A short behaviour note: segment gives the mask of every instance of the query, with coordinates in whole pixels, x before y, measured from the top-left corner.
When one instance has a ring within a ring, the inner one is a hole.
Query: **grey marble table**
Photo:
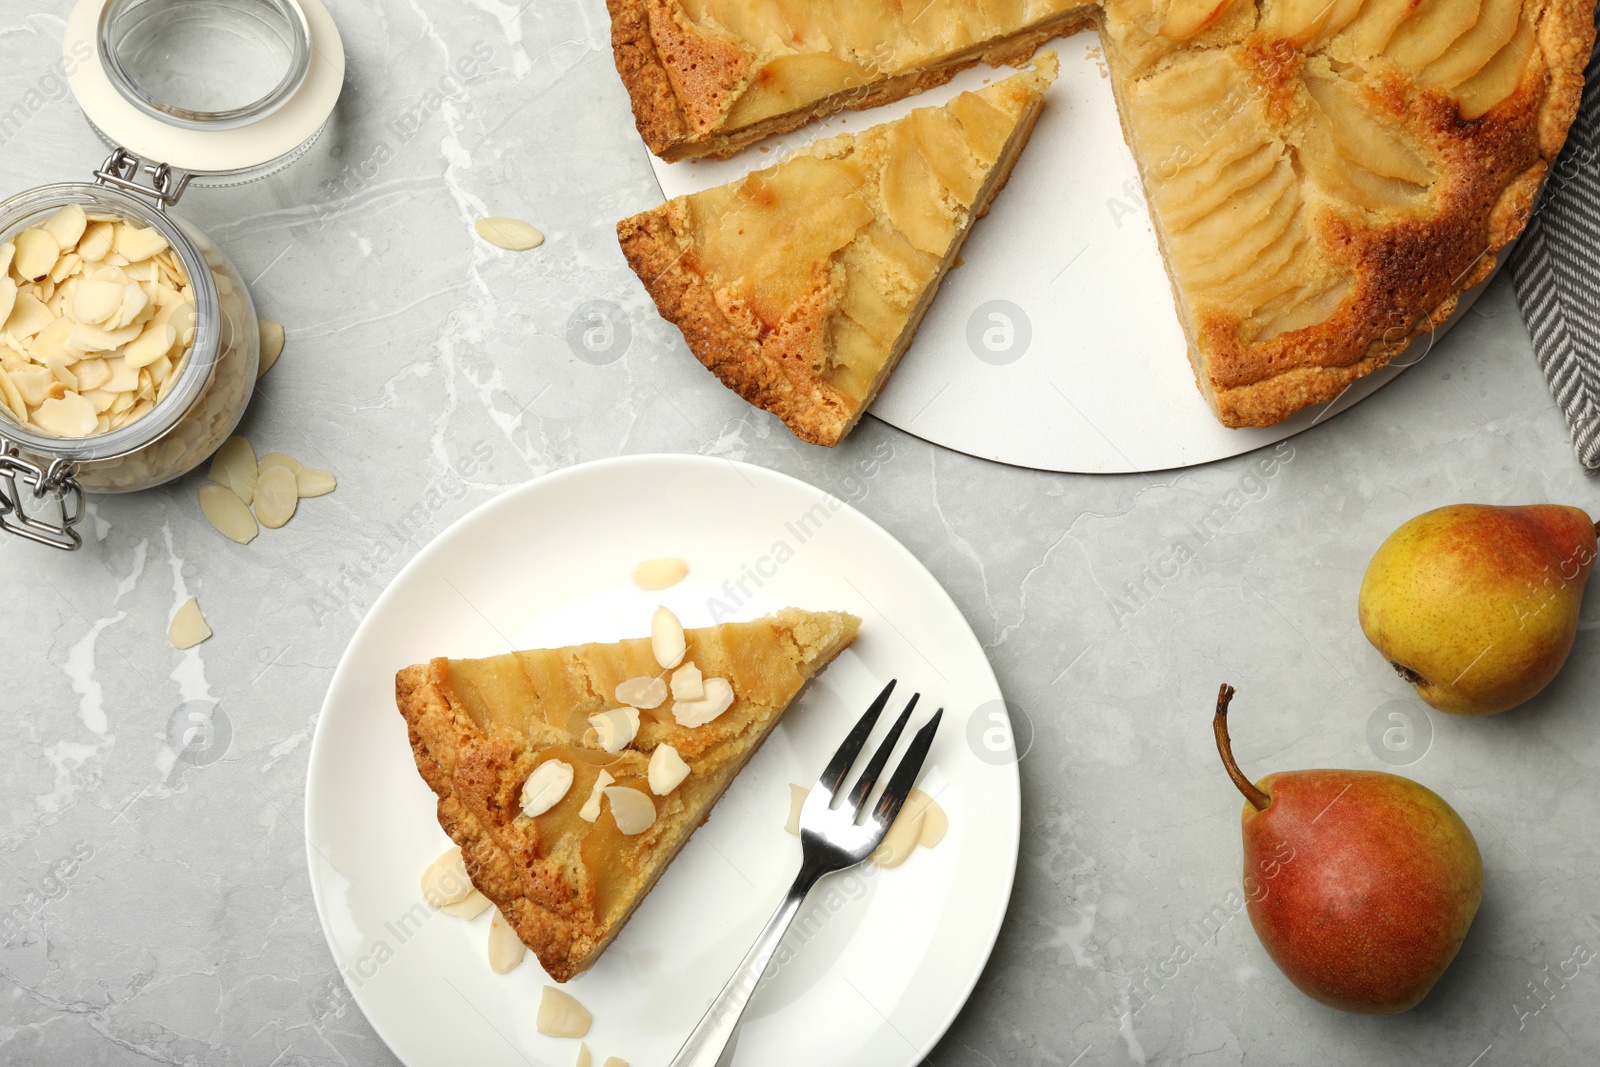
[[[154,492],[93,501],[89,544],[76,556],[2,543],[5,686],[0,691],[0,1061],[9,1064],[394,1064],[344,990],[312,908],[301,831],[308,745],[332,670],[364,611],[415,549],[459,516],[508,487],[577,461],[657,450],[749,459],[836,490],[902,540],[950,590],[982,641],[1032,744],[1021,764],[1025,835],[1009,917],[973,998],[927,1062],[943,1067],[998,1064],[1506,1065],[1592,1062],[1600,1050],[1596,694],[1600,664],[1600,604],[1591,602],[1567,670],[1532,705],[1487,721],[1454,720],[1423,709],[1360,635],[1354,605],[1370,551],[1404,518],[1448,501],[1561,501],[1600,511],[1600,493],[1575,463],[1504,279],[1415,368],[1358,408],[1273,450],[1182,472],[1100,478],[1034,473],[952,454],[870,420],[834,452],[806,446],[713,382],[649,305],[614,244],[613,221],[652,204],[655,190],[612,67],[599,0],[335,2],[348,51],[348,87],[323,144],[279,177],[240,189],[191,191],[180,210],[224,245],[289,343],[242,425],[254,442],[337,470],[341,488],[247,548],[223,541],[197,513],[194,476]],[[1487,897],[1458,961],[1420,1009],[1390,1020],[1344,1016],[1301,997],[1273,967],[1250,930],[1239,893],[1238,795],[1218,766],[1207,723],[1221,680],[1238,685],[1236,748],[1253,773],[1323,764],[1385,769],[1396,759],[1460,810],[1484,852]],[[0,188],[84,177],[103,151],[50,69],[68,5],[62,0],[0,0]],[[600,365],[576,358],[567,338],[574,309],[595,298],[616,303],[632,335],[625,356]],[[476,242],[469,224],[485,212],[526,217],[549,234],[544,248],[515,257]],[[169,648],[163,630],[180,585],[199,596],[217,635],[188,658]],[[174,758],[192,701],[217,702],[218,733],[203,758]],[[1395,755],[1380,739],[1396,723],[1409,726],[1410,751]],[[890,456],[867,481],[846,481],[861,456]]]

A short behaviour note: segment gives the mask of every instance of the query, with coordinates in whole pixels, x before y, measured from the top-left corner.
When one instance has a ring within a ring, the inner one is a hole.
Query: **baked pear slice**
[[[727,386],[784,421],[798,437],[816,444],[834,446],[853,428],[901,357],[976,219],[985,214],[1027,141],[1058,68],[1054,52],[1035,56],[1034,68],[883,125],[817,142],[733,183],[678,198],[618,224],[619,242],[663,317],[680,328],[693,354]]]
[[[810,678],[854,639],[861,621],[851,614],[787,608],[767,618],[685,631],[684,665],[692,663],[702,674],[705,699],[674,701],[670,671],[659,666],[649,638],[468,659],[439,658],[402,669],[396,677],[396,703],[406,721],[418,770],[437,796],[439,824],[460,847],[473,884],[493,902],[554,980],[565,982],[593,965]],[[623,693],[643,705],[664,694],[656,707],[635,708],[638,729],[616,693],[622,683],[648,677],[665,683],[647,695],[636,680]],[[677,776],[650,773],[652,758],[672,767],[665,745],[687,766],[687,776],[659,795],[655,788]],[[540,811],[569,771],[570,784],[554,803]],[[723,686],[731,687],[731,703],[717,713]]]

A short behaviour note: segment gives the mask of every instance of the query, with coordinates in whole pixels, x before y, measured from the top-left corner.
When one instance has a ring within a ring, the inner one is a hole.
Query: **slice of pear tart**
[[[439,658],[398,672],[395,701],[407,724],[417,768],[438,798],[438,822],[459,846],[473,884],[493,902],[554,980],[563,983],[588,968],[605,949],[808,681],[854,639],[861,621],[851,614],[788,608],[766,618],[683,631],[684,643],[671,668],[663,667],[650,638],[466,659]],[[699,679],[673,676],[693,665]]]
[[[782,419],[799,438],[834,446],[852,429],[901,357],[975,220],[986,213],[1030,135],[1057,67],[1055,54],[1046,52],[1027,71],[876,127],[819,141],[735,182],[680,198],[617,224],[621,247],[664,317],[680,328],[693,354],[727,386]]]

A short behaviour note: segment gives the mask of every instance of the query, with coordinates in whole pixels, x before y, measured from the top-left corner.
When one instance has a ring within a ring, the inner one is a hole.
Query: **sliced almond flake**
[[[675,668],[681,662],[686,650],[686,639],[680,622],[670,610],[663,606],[657,608],[652,617],[651,636],[653,653],[659,665],[668,669]]]
[[[284,327],[279,323],[263,319],[258,321],[260,341],[260,359],[257,375],[258,379],[267,373],[275,363],[283,351],[285,340]]]
[[[111,369],[106,360],[97,358],[80,361],[73,366],[72,371],[77,380],[80,390],[92,390],[106,386],[112,377]]]
[[[25,403],[30,407],[36,407],[50,395],[49,390],[52,384],[60,385],[48,368],[30,365],[9,371],[10,379],[20,392]]]
[[[149,374],[153,383],[157,386],[161,385],[172,372],[172,364],[170,358],[162,357],[151,364],[145,369]]]
[[[305,467],[299,461],[284,453],[278,452],[272,452],[261,456],[258,465],[262,470],[269,466],[277,465],[286,467],[297,474]]]
[[[690,769],[673,745],[662,743],[652,752],[647,768],[647,782],[652,792],[659,796],[668,795],[680,785],[689,775]]]
[[[41,227],[55,239],[59,248],[63,250],[71,250],[76,246],[83,235],[87,225],[87,217],[82,207],[76,204],[69,204],[59,208]]]
[[[46,277],[60,256],[62,247],[50,233],[36,226],[20,232],[15,239],[15,256],[11,268],[19,278],[32,281]]]
[[[593,1067],[592,1055],[586,1043],[581,1042],[574,1065],[574,1067]]]
[[[463,900],[441,906],[438,910],[444,913],[466,920],[470,920],[475,918],[491,906],[490,900],[475,888]]]
[[[15,245],[13,241],[8,240],[0,244],[0,276],[10,271],[15,254]]]
[[[12,310],[3,327],[5,331],[19,340],[25,340],[38,334],[57,320],[48,307],[30,292],[22,291],[17,294]]]
[[[294,473],[299,497],[305,499],[315,498],[333,492],[337,486],[337,480],[332,471],[303,467]]]
[[[106,359],[106,363],[111,372],[111,377],[105,388],[118,392],[126,392],[136,390],[138,386],[138,376],[137,369],[129,365],[123,356],[115,355]]]
[[[5,323],[10,316],[18,295],[18,289],[16,283],[9,278],[0,278],[0,323]]]
[[[53,298],[56,290],[56,283],[48,277],[32,284],[33,295],[42,303],[48,305]]]
[[[60,356],[51,356],[46,361],[46,366],[55,378],[70,389],[75,390],[79,389],[79,384],[74,373],[69,366],[68,357]]]
[[[49,275],[50,280],[59,285],[81,268],[82,260],[76,253],[67,253],[60,258],[52,269]]]
[[[154,405],[152,401],[148,399],[139,399],[127,414],[126,421],[131,422],[143,417],[153,410]]]
[[[688,564],[680,558],[665,557],[641,561],[633,570],[631,579],[638,588],[649,591],[654,591],[670,587],[683,579],[688,571]]]
[[[71,314],[80,324],[103,325],[120,310],[125,288],[113,281],[80,280],[75,290]]]
[[[96,432],[99,422],[96,411],[89,401],[75,392],[68,391],[62,398],[45,400],[31,416],[33,423],[48,433],[65,438],[79,438],[86,437]]]
[[[138,337],[142,330],[140,326],[132,326],[109,329],[79,321],[74,327],[68,342],[68,348],[83,352],[109,352],[120,348]]]
[[[211,481],[229,488],[244,505],[252,504],[258,479],[258,464],[253,447],[245,437],[236,435],[226,440],[214,454],[208,474]]]
[[[570,994],[555,987],[548,985],[543,988],[536,1016],[536,1029],[543,1036],[558,1038],[581,1038],[586,1036],[592,1024],[592,1014]]]
[[[258,530],[256,519],[249,509],[231,489],[213,482],[206,482],[199,487],[198,496],[201,511],[209,522],[223,535],[240,544],[247,544],[257,536]]]
[[[656,820],[657,811],[654,802],[643,791],[625,786],[613,786],[604,790],[604,795],[609,803],[618,831],[627,836],[635,836],[647,830]]]
[[[146,310],[149,302],[145,292],[135,283],[131,283],[123,288],[120,307],[115,320],[118,327],[127,327],[134,324],[140,314]]]
[[[90,402],[97,414],[105,414],[109,412],[119,394],[103,389],[85,390],[80,388],[80,395],[86,400]]]
[[[130,391],[126,391],[116,394],[116,398],[111,407],[111,412],[114,416],[121,415],[132,408],[136,399],[134,392]]]
[[[705,696],[701,700],[687,701],[675,701],[672,709],[674,718],[679,725],[690,728],[701,726],[714,720],[731,707],[734,697],[731,685],[725,678],[705,678],[704,683]]]
[[[72,319],[63,317],[55,320],[38,334],[33,342],[30,356],[36,362],[44,364],[56,358],[69,362],[75,362],[80,358],[80,354],[71,351],[68,346],[75,324]]]
[[[24,424],[28,421],[29,415],[28,407],[19,388],[14,382],[10,372],[0,369],[0,399],[16,421]]]
[[[106,414],[99,414],[96,418],[96,424],[93,433],[97,435],[108,432],[111,428],[111,423],[110,416]]]
[[[514,929],[509,924],[500,911],[496,909],[490,928],[488,944],[488,957],[491,968],[497,974],[507,974],[520,965],[525,956],[526,948]]]
[[[168,634],[169,641],[174,648],[181,650],[192,648],[211,637],[213,633],[203,616],[196,598],[190,596],[179,608],[169,623]]]
[[[581,819],[593,823],[599,818],[601,802],[605,788],[611,785],[616,779],[607,771],[603,769],[599,771],[591,790],[591,794],[580,808],[578,814]]]
[[[659,678],[646,675],[625,680],[617,686],[614,694],[617,701],[622,704],[644,709],[652,709],[658,707],[667,697],[667,685]]]
[[[293,517],[299,497],[295,474],[283,466],[274,466],[261,473],[255,487],[254,507],[256,516],[261,525],[271,529],[281,528]]]
[[[169,248],[166,238],[155,228],[139,228],[127,223],[117,225],[113,246],[116,254],[122,256],[130,263],[147,259]]]
[[[613,1056],[608,1056],[602,1067],[630,1067],[629,1063],[619,1057]]]
[[[544,240],[543,234],[526,221],[507,217],[485,217],[477,220],[474,225],[475,232],[484,240],[503,249],[511,251],[523,251],[530,250],[542,244]]]
[[[147,367],[163,357],[171,350],[177,339],[176,331],[171,325],[151,323],[145,327],[144,331],[124,348],[124,355],[129,365],[137,369]]]
[[[77,244],[77,253],[85,262],[102,260],[111,249],[114,237],[114,225],[104,221],[93,221],[88,224],[84,234]]]
[[[475,889],[466,869],[463,855],[459,847],[452,847],[444,852],[425,869],[421,879],[420,888],[425,902],[436,908],[463,900]]]
[[[690,701],[703,699],[705,695],[702,673],[694,663],[688,662],[679,667],[671,676],[671,688],[673,699],[677,701],[686,700]]]

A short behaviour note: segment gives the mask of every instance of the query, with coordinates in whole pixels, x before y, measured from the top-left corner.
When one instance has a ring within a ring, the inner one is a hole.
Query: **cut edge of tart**
[[[690,18],[671,0],[607,0],[615,65],[628,92],[638,131],[652,152],[667,162],[696,157],[725,158],[761,139],[795,130],[818,118],[844,110],[866,110],[934,88],[981,61],[991,66],[1024,64],[1040,45],[1088,26],[1098,8],[1081,0],[1046,0],[1016,6],[1035,8],[1007,26],[996,26],[972,4],[968,12],[985,26],[962,26],[933,41],[895,42],[863,25],[827,25],[871,12],[869,5],[833,18],[820,3],[809,11],[808,41],[796,42],[793,34],[776,33],[766,47],[754,47],[704,12],[701,21]],[[944,12],[943,6],[913,21],[932,33]],[[832,49],[817,46],[818,41],[833,41]]]
[[[620,246],[664,318],[678,327],[696,358],[742,398],[778,416],[803,441],[834,446],[854,427],[906,349],[977,218],[985,215],[1028,140],[1058,69],[1055,53],[1041,52],[1029,70],[872,128],[819,141],[735,182],[681,197],[617,224]]]
[[[462,850],[465,867],[475,887],[490,899],[554,980],[564,983],[588,968],[606,948],[811,677],[854,640],[861,621],[851,614],[787,608],[765,618],[684,631],[683,663],[694,662],[707,680],[724,679],[732,687],[732,704],[707,722],[687,727],[705,707],[677,704],[669,694],[654,708],[636,709],[638,726],[630,744],[615,753],[606,751],[591,717],[620,712],[617,686],[649,676],[669,679],[674,671],[659,666],[649,638],[511,653],[480,659],[438,659],[404,668],[396,676],[396,704],[405,719],[418,771],[438,798],[439,824]],[[557,759],[572,769],[571,784],[554,803],[530,816],[525,811],[524,787],[539,766]],[[662,795],[655,794],[649,765],[656,750],[669,744],[688,766],[688,775]],[[641,794],[656,814],[639,830],[641,799],[618,790]]]

